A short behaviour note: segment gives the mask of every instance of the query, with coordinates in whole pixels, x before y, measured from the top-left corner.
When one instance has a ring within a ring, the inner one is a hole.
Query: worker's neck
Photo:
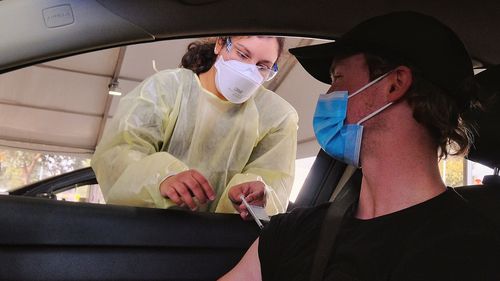
[[[227,100],[226,99],[217,89],[215,82],[215,78],[216,70],[214,66],[213,66],[206,72],[202,73],[198,75],[201,84],[204,89],[212,93],[218,97],[223,100]]]
[[[368,219],[392,213],[426,201],[444,192],[446,188],[440,176],[438,167],[437,154],[430,138],[423,127],[418,126],[400,126],[396,129],[391,131],[391,137],[379,141],[371,147],[370,152],[366,152],[363,156],[363,177],[359,202],[356,216],[361,219]]]

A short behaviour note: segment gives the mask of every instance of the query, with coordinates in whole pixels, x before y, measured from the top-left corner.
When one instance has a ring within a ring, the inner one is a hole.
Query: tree
[[[439,165],[440,170],[442,177],[444,173],[445,184],[452,187],[458,186],[462,186],[464,181],[463,177],[464,161],[463,157],[450,157],[445,160],[442,160]]]
[[[23,150],[4,149],[0,149],[0,189],[12,190],[16,188],[45,178],[54,176],[80,168],[89,166],[90,160],[88,156],[78,157],[72,155]]]

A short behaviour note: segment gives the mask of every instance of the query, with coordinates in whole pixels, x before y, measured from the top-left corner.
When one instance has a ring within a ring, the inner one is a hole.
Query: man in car
[[[439,173],[438,160],[452,154],[464,154],[471,144],[471,122],[461,114],[476,102],[477,87],[474,81],[471,61],[463,44],[452,30],[434,18],[414,12],[396,12],[370,19],[356,26],[336,42],[290,50],[308,72],[320,81],[332,83],[328,93],[320,96],[314,119],[314,128],[318,141],[324,150],[333,157],[354,166],[362,167],[363,176],[359,198],[344,215],[332,250],[327,257],[327,263],[318,280],[500,280],[499,270],[495,266],[499,259],[498,237],[490,223],[471,209],[460,195],[444,184]],[[323,247],[320,233],[330,204],[326,204],[313,208],[296,210],[288,214],[273,217],[236,267],[220,280],[311,280],[314,256]]]

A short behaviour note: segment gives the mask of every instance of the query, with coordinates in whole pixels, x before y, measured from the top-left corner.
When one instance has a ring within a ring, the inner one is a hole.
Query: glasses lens
[[[271,80],[275,77],[278,72],[278,67],[276,63],[272,66],[272,68],[271,69],[267,69],[267,75],[265,79],[267,81]]]

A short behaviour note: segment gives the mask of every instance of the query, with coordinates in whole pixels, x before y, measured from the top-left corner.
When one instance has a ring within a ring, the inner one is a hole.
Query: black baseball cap
[[[424,77],[438,86],[444,89],[453,96],[456,89],[465,79],[474,75],[471,59],[464,45],[455,33],[448,27],[433,17],[410,11],[401,11],[371,18],[359,24],[346,33],[339,40],[329,43],[296,48],[288,50],[295,56],[306,71],[318,80],[327,84],[331,84],[330,69],[332,61],[339,52],[351,51],[356,52],[366,52],[400,58],[418,68]],[[457,103],[468,104],[470,97],[458,97]]]

